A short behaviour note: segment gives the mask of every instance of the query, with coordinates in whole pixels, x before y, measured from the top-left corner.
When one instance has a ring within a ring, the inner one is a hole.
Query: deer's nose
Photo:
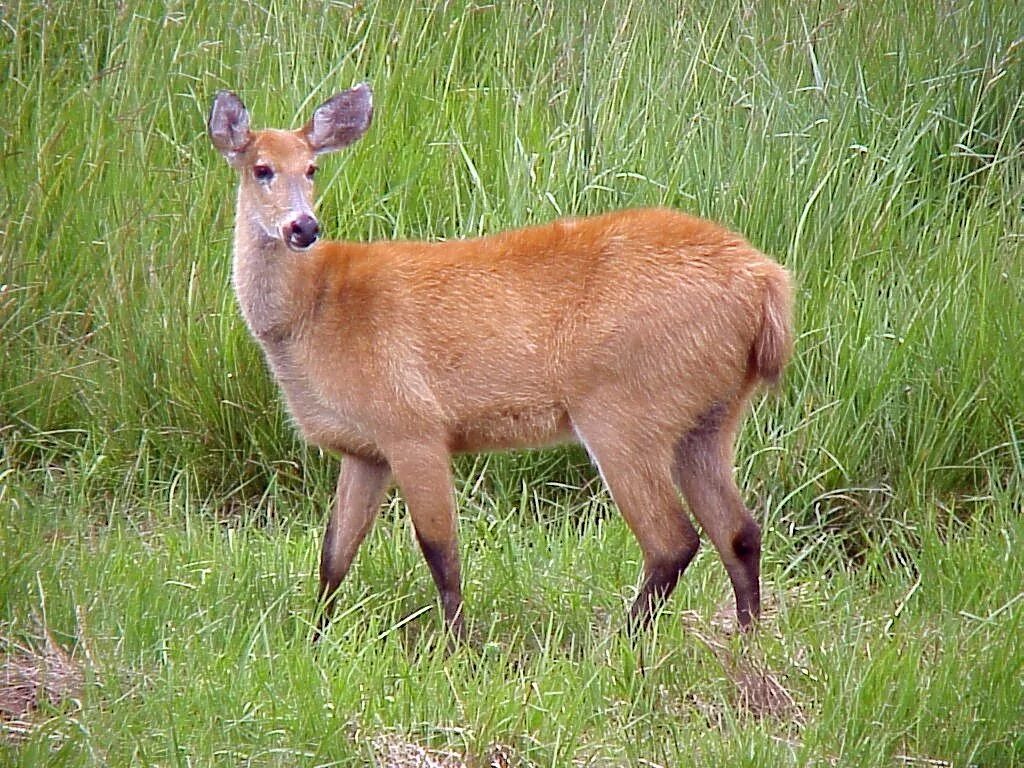
[[[298,250],[303,250],[310,247],[317,239],[319,232],[319,225],[315,218],[305,213],[293,219],[286,229],[287,242],[289,246]]]

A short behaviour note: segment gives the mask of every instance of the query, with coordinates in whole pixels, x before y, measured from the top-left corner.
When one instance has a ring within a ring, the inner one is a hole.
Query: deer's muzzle
[[[305,250],[312,246],[318,238],[319,232],[319,225],[315,218],[306,214],[302,214],[291,221],[285,228],[285,241],[289,248],[300,251]]]

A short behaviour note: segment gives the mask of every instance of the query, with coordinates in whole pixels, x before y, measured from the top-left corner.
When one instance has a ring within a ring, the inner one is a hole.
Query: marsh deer
[[[733,477],[733,442],[747,402],[760,383],[778,378],[792,350],[791,289],[787,271],[732,232],[704,220],[666,209],[630,210],[530,227],[486,237],[442,242],[339,242],[322,240],[313,205],[316,156],[349,146],[368,130],[373,112],[371,89],[364,83],[330,98],[299,130],[252,130],[243,102],[231,92],[218,92],[208,121],[209,138],[239,175],[232,279],[242,313],[285,396],[288,409],[306,441],[343,456],[336,497],[322,546],[319,593],[323,607],[316,636],[327,623],[338,590],[392,480],[401,488],[422,551],[440,594],[445,620],[454,636],[463,630],[456,515],[450,463],[452,453],[503,450],[578,440],[587,450],[642,550],[645,579],[628,615],[631,630],[646,627],[698,550],[698,536],[679,495],[719,553],[734,587],[739,625],[746,627],[759,615],[760,528],[742,502]]]

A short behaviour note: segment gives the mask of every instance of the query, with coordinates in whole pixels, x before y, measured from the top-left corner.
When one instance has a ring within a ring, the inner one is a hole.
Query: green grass
[[[661,765],[898,765],[903,760],[941,759],[955,765],[1010,765],[1020,762],[1024,615],[1019,593],[1024,564],[1017,554],[1024,526],[1009,497],[996,498],[987,517],[946,527],[933,518],[921,520],[920,547],[901,567],[879,561],[856,570],[810,561],[787,575],[787,564],[769,553],[765,588],[769,619],[756,637],[739,639],[719,629],[718,609],[729,604],[720,565],[708,551],[699,558],[642,652],[645,671],[621,632],[626,596],[640,563],[624,523],[584,504],[542,521],[505,502],[500,506],[470,500],[463,528],[471,643],[448,656],[428,574],[396,505],[386,512],[344,588],[344,611],[317,652],[309,644],[318,527],[307,503],[278,502],[274,522],[257,525],[247,514],[230,520],[190,498],[187,486],[152,488],[145,509],[115,498],[106,519],[92,521],[76,510],[82,500],[30,484],[25,494],[6,498],[2,587],[10,599],[5,633],[24,640],[46,625],[87,671],[80,699],[37,714],[38,730],[7,755],[23,765],[46,759],[61,764],[357,764],[381,752],[384,738],[482,758],[503,747],[519,765],[636,765],[642,759]],[[743,705],[744,675],[776,680],[792,699],[787,705]]]
[[[9,2],[0,7],[0,622],[7,659],[42,651],[47,631],[85,677],[73,699],[32,712],[25,734],[0,741],[0,763],[254,765],[399,763],[402,749],[450,750],[468,765],[506,757],[510,765],[916,765],[995,766],[1024,764],[1021,562],[1024,432],[1021,320],[1024,315],[1024,23],[1015,2],[693,3],[334,3],[310,2],[191,6],[161,3]],[[629,205],[667,204],[727,222],[792,269],[798,281],[798,353],[778,394],[756,405],[740,439],[738,477],[765,525],[766,624],[743,641],[722,629],[718,609],[729,604],[723,569],[706,547],[640,651],[621,638],[624,611],[639,577],[639,552],[578,449],[458,460],[465,589],[473,642],[447,656],[429,578],[394,497],[344,587],[346,611],[316,654],[308,648],[318,542],[337,462],[301,446],[234,305],[228,280],[235,180],[204,136],[206,112],[217,88],[237,89],[259,125],[298,125],[319,101],[363,78],[374,84],[377,118],[368,136],[320,174],[324,228],[337,238],[455,237]],[[751,679],[779,695],[764,706]]]

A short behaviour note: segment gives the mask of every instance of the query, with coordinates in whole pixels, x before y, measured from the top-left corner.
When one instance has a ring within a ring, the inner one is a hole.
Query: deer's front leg
[[[333,611],[337,589],[347,573],[359,547],[371,528],[388,484],[390,473],[388,465],[384,462],[368,460],[354,456],[345,456],[340,470],[334,507],[327,526],[321,552],[319,597],[322,605],[314,641],[321,636],[330,620]]]
[[[389,461],[395,478],[406,500],[418,541],[440,595],[446,623],[453,637],[460,639],[463,635],[461,580],[457,538],[457,524],[449,455],[443,446],[417,444],[402,446],[389,454]]]

